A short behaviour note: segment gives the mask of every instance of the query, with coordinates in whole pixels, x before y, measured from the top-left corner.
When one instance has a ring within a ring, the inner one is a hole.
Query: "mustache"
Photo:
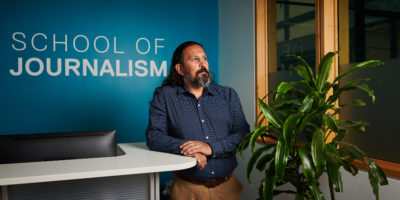
[[[198,75],[203,72],[206,72],[209,76],[209,72],[206,68],[202,68],[196,72],[196,75]]]

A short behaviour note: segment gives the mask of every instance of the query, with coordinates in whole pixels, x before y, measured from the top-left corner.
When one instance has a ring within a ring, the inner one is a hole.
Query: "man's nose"
[[[206,67],[208,62],[206,61],[208,60],[202,59],[200,62],[200,67]]]

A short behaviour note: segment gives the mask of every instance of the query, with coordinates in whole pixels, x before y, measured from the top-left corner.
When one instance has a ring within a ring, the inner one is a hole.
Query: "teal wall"
[[[193,40],[203,44],[208,55],[211,71],[218,82],[219,73],[218,60],[218,1],[212,0],[148,0],[144,1],[112,0],[61,0],[57,1],[45,0],[15,0],[0,2],[0,58],[0,134],[13,134],[117,129],[118,142],[132,142],[145,141],[145,129],[147,125],[149,104],[155,87],[159,86],[169,71],[170,59],[175,48],[184,41]],[[95,68],[97,61],[97,72],[92,72],[89,68]]]

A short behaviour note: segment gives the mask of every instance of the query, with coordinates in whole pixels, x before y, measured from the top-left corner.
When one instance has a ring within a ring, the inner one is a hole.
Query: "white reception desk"
[[[159,200],[159,172],[182,170],[195,166],[197,161],[193,158],[159,152],[151,151],[146,147],[145,143],[125,143],[118,146],[127,154],[114,157],[110,157],[83,159],[52,161],[9,164],[0,164],[0,186],[2,186],[2,200],[23,198],[18,195],[23,195],[32,197],[32,191],[37,191],[40,186],[49,190],[44,192],[54,193],[58,189],[65,189],[63,194],[56,198],[63,199],[64,196],[68,196],[67,192],[73,192],[72,196],[79,196],[79,192],[88,199],[91,194],[82,194],[91,190],[97,196],[92,199],[106,198],[116,198],[115,196],[111,197],[106,195],[114,195],[107,187],[107,183],[111,184],[119,190],[124,186],[114,186],[125,182],[133,184],[126,189],[128,189],[137,186],[139,192],[132,193],[131,197],[118,194],[123,199],[135,199],[134,196],[143,193],[144,197],[153,200]],[[83,185],[77,188],[83,191],[73,191],[76,189],[67,189],[68,184],[74,186]],[[82,180],[94,180],[87,182],[81,184]],[[139,195],[136,199],[143,199],[143,196]],[[44,197],[38,194],[38,198],[47,199]],[[100,191],[106,187],[106,192]],[[71,197],[65,197],[65,199],[74,199]],[[24,191],[29,194],[20,194]],[[125,176],[125,179],[118,179]],[[58,188],[57,189],[57,184],[61,184]],[[53,198],[50,194],[49,199]],[[108,194],[101,194],[98,196],[102,192]],[[148,194],[145,194],[147,189]],[[87,189],[81,187],[88,187]],[[103,182],[105,183],[99,186]]]

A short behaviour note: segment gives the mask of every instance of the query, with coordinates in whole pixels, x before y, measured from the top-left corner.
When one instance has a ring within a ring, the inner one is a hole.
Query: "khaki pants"
[[[240,200],[240,196],[242,192],[243,188],[241,184],[234,174],[228,181],[217,186],[213,188],[209,188],[202,185],[194,184],[185,180],[174,175],[172,187],[172,200]]]

